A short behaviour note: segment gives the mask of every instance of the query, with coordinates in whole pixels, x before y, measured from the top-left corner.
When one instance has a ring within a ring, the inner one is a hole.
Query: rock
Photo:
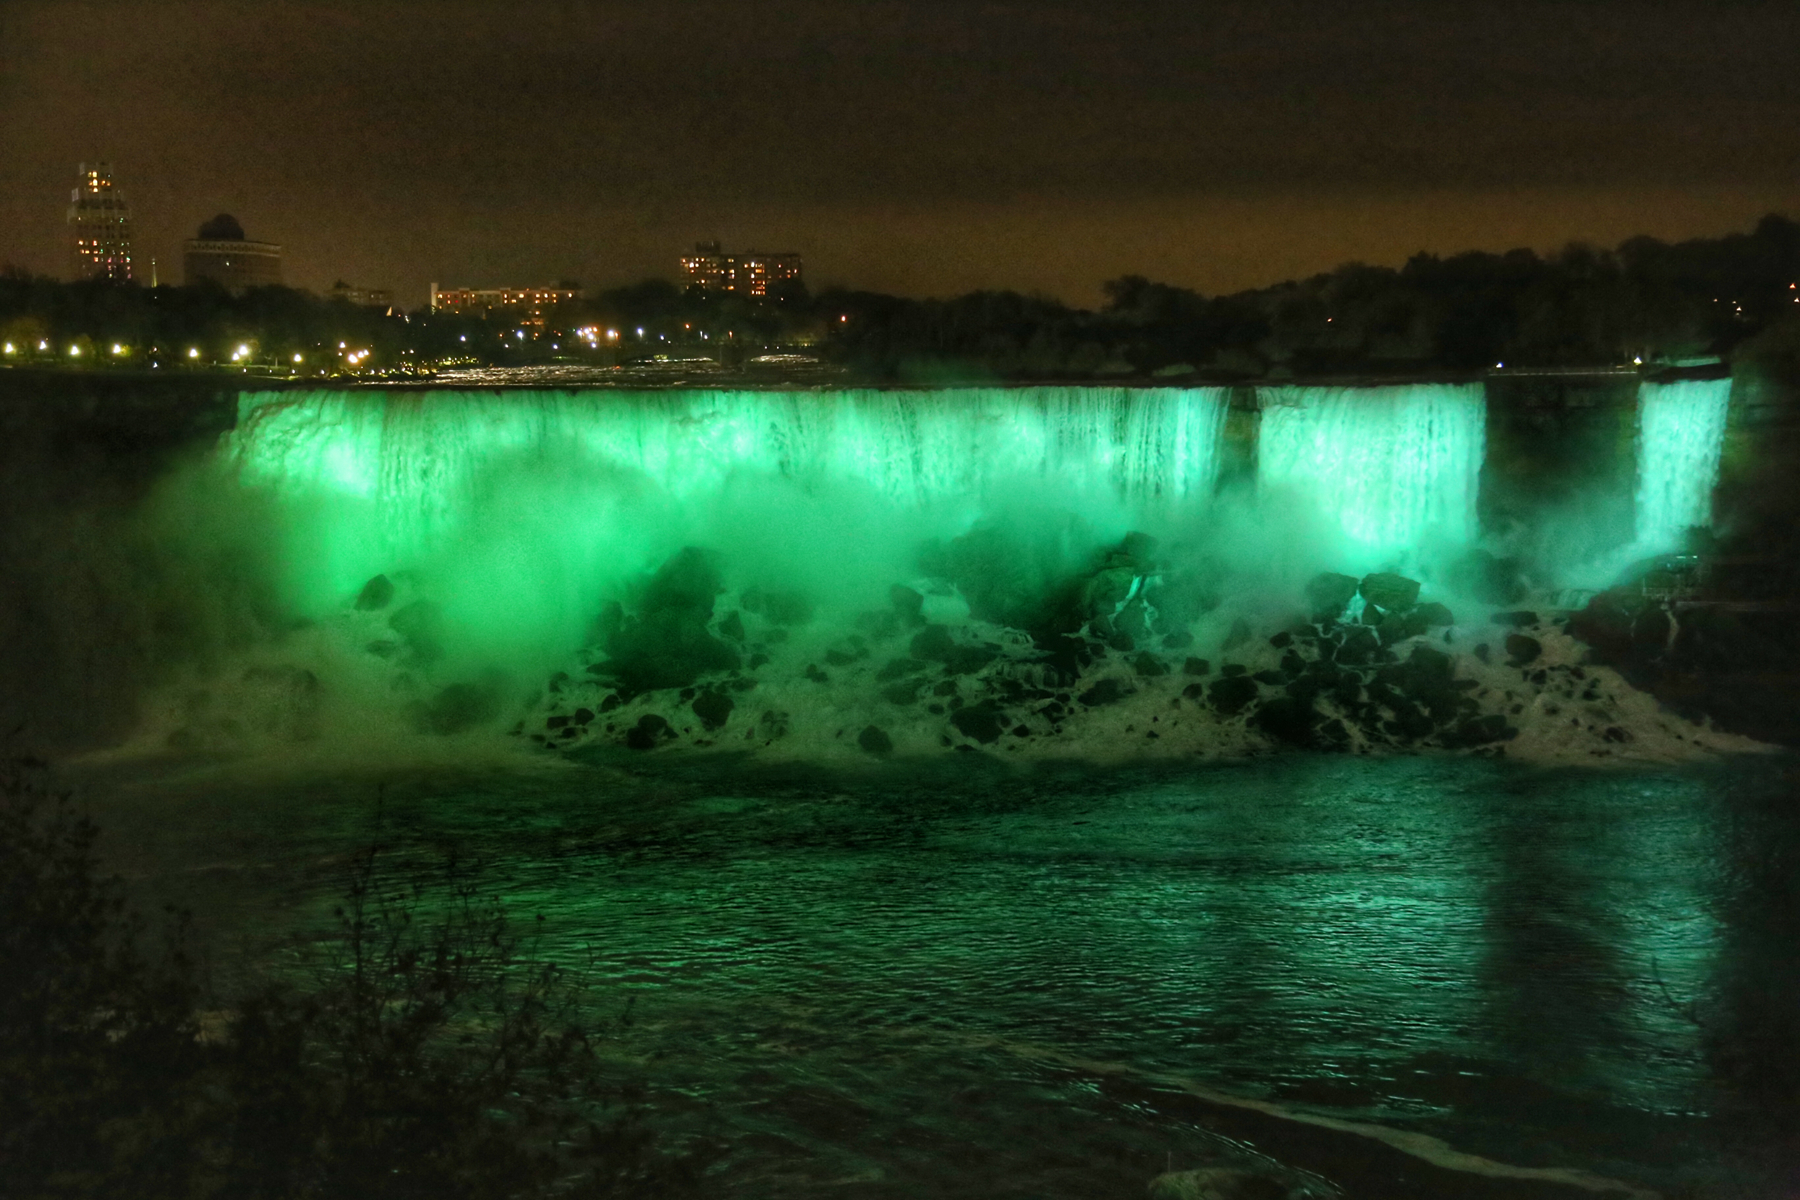
[[[934,661],[944,661],[956,648],[956,643],[948,627],[941,625],[928,625],[911,639],[909,650],[913,658]]]
[[[1421,586],[1419,582],[1392,572],[1381,572],[1364,576],[1359,586],[1360,593],[1368,603],[1376,605],[1385,612],[1409,608],[1416,604]]]
[[[442,735],[457,733],[492,720],[500,712],[500,699],[497,688],[490,684],[457,683],[444,688],[421,710],[420,723],[427,731]]]
[[[975,674],[990,664],[999,656],[1000,648],[994,645],[980,645],[976,646],[957,646],[944,656],[945,669],[955,674]]]
[[[1168,674],[1168,667],[1153,655],[1147,651],[1136,656],[1132,663],[1133,669],[1137,675],[1148,677],[1154,677]]]
[[[1377,633],[1367,626],[1355,625],[1343,627],[1344,639],[1334,655],[1336,663],[1346,666],[1363,666],[1374,660],[1381,650],[1381,640]]]
[[[1275,649],[1286,649],[1293,644],[1293,634],[1288,631],[1280,631],[1268,639],[1269,644]]]
[[[852,664],[856,660],[855,655],[831,648],[825,655],[825,659],[828,664],[833,666],[842,667]]]
[[[1221,645],[1221,650],[1228,651],[1249,641],[1253,635],[1247,620],[1239,618],[1234,621]]]
[[[858,744],[861,749],[870,754],[879,757],[884,757],[892,753],[893,745],[891,737],[878,726],[868,725],[858,736]]]
[[[595,717],[594,711],[585,707],[579,707],[575,711],[571,719],[575,724],[584,726],[592,722]]]
[[[920,685],[917,680],[893,684],[881,690],[878,694],[886,701],[893,704],[903,706],[915,703],[917,699]]]
[[[1534,626],[1539,623],[1539,618],[1536,612],[1528,610],[1516,610],[1518,611],[1496,612],[1490,618],[1492,624],[1504,627],[1518,629]]]
[[[1350,602],[1358,592],[1359,582],[1355,577],[1328,572],[1316,576],[1306,585],[1305,592],[1312,620],[1318,623],[1329,623],[1341,618]]]
[[[1241,673],[1242,667],[1240,673],[1219,679],[1208,686],[1207,693],[1212,706],[1225,716],[1236,715],[1257,698],[1259,691],[1256,681]]]
[[[1486,550],[1472,550],[1452,564],[1447,574],[1447,583],[1452,590],[1484,604],[1502,605],[1516,603],[1526,595],[1528,590],[1516,560],[1497,558]]]
[[[1280,696],[1266,701],[1257,708],[1251,720],[1261,731],[1275,740],[1294,747],[1310,747],[1316,742],[1314,727],[1319,715],[1310,698]]]
[[[675,738],[675,732],[664,718],[655,714],[644,714],[626,735],[626,745],[630,748],[640,750],[654,749],[658,744]]]
[[[701,721],[704,728],[710,731],[722,728],[727,722],[735,706],[730,697],[721,692],[710,690],[700,692],[691,705],[692,710]]]
[[[908,658],[895,658],[885,665],[876,673],[876,681],[887,682],[924,671],[928,665],[926,661]]]
[[[708,632],[716,596],[722,591],[715,554],[688,546],[666,561],[643,591],[635,618],[622,618],[606,643],[610,660],[589,669],[614,680],[624,694],[692,685],[702,674],[735,669],[741,664],[738,649]]]
[[[419,665],[431,665],[443,656],[441,609],[429,600],[418,600],[399,609],[390,616],[388,623],[390,628],[402,638],[408,650],[410,661]]]
[[[1537,639],[1522,634],[1514,633],[1506,636],[1504,644],[1508,659],[1508,665],[1514,667],[1522,667],[1538,659],[1542,652],[1542,645]]]
[[[1444,733],[1442,739],[1444,746],[1452,748],[1469,748],[1509,740],[1517,736],[1518,730],[1510,726],[1502,714],[1489,714],[1463,720]]]
[[[997,707],[987,702],[965,707],[951,714],[951,723],[966,736],[984,744],[993,744],[1010,724]]]
[[[375,611],[385,608],[392,600],[395,593],[395,586],[385,574],[378,574],[367,581],[359,593],[354,605],[355,609],[361,611]]]
[[[720,635],[736,643],[743,644],[746,640],[746,633],[740,613],[734,610],[718,623],[718,631]]]
[[[1188,657],[1185,661],[1183,667],[1183,674],[1190,676],[1204,676],[1210,674],[1211,668],[1209,661],[1205,659],[1194,657]]]
[[[740,602],[742,609],[761,616],[772,625],[781,626],[805,625],[811,621],[814,611],[813,603],[805,594],[793,591],[779,591],[767,592],[754,588],[743,593]]]
[[[1120,682],[1115,679],[1102,679],[1077,697],[1082,704],[1091,707],[1099,707],[1117,702],[1127,694]]]
[[[894,610],[905,624],[917,626],[924,623],[922,612],[924,600],[923,594],[912,588],[901,584],[893,584],[889,590],[890,602]]]
[[[1425,627],[1447,627],[1455,624],[1453,613],[1447,606],[1437,602],[1430,602],[1416,606],[1411,615]]]
[[[1162,639],[1162,644],[1165,649],[1176,650],[1185,649],[1193,643],[1193,636],[1190,631],[1183,629],[1166,634]]]
[[[1473,654],[1480,661],[1485,664],[1491,662],[1491,651],[1489,643],[1479,643],[1473,649]]]
[[[1163,1174],[1152,1180],[1148,1188],[1149,1200],[1288,1200],[1289,1188],[1283,1180],[1264,1173],[1235,1168],[1214,1167]]]

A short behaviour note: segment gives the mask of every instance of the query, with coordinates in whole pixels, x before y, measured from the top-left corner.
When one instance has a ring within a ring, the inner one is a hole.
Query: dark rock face
[[[1528,588],[1516,560],[1497,558],[1487,551],[1473,550],[1456,561],[1450,568],[1447,581],[1454,592],[1471,597],[1483,604],[1503,605],[1516,603],[1527,594]]]
[[[1154,677],[1168,674],[1168,667],[1153,655],[1147,651],[1137,655],[1132,661],[1133,670],[1140,676],[1149,677]]]
[[[1081,704],[1091,707],[1097,707],[1115,703],[1128,694],[1119,681],[1115,679],[1102,679],[1080,694],[1078,698]]]
[[[721,636],[742,645],[746,640],[746,631],[739,612],[733,611],[719,622],[718,631]]]
[[[701,721],[704,728],[710,731],[722,728],[728,721],[735,706],[733,700],[723,692],[711,690],[704,690],[697,695],[692,704],[692,710]]]
[[[891,606],[904,624],[917,625],[925,623],[922,613],[924,598],[922,594],[910,587],[900,584],[893,584],[890,589],[889,594]]]
[[[858,736],[858,744],[861,749],[870,754],[879,757],[885,757],[893,752],[893,743],[891,737],[878,726],[869,725]]]
[[[1358,591],[1359,582],[1355,577],[1328,572],[1318,575],[1306,585],[1305,594],[1313,620],[1319,623],[1331,622],[1340,618]]]
[[[1366,602],[1386,611],[1406,609],[1417,603],[1420,587],[1418,581],[1390,572],[1382,572],[1365,576],[1359,586],[1359,590]]]
[[[967,706],[951,714],[951,723],[967,737],[984,744],[995,743],[1010,724],[998,707],[986,702],[975,705]]]
[[[1185,660],[1183,667],[1183,674],[1190,676],[1204,676],[1211,673],[1211,667],[1208,660],[1195,657],[1190,657]]]
[[[353,607],[359,611],[376,611],[384,608],[392,601],[395,591],[395,586],[385,574],[379,574],[368,580],[360,592]]]
[[[1516,629],[1527,628],[1539,624],[1539,618],[1536,612],[1528,610],[1516,610],[1518,611],[1496,612],[1490,619],[1493,624],[1504,627]]]
[[[660,568],[642,594],[636,616],[621,618],[606,645],[610,660],[591,669],[615,681],[626,696],[663,688],[691,686],[702,674],[736,669],[741,661],[737,649],[708,632],[716,597],[722,589],[715,555],[691,546],[677,553]]]
[[[1207,694],[1212,706],[1223,715],[1234,716],[1241,712],[1258,697],[1259,690],[1256,681],[1241,673],[1243,668],[1239,668],[1240,673],[1219,679],[1207,687]]]
[[[1537,660],[1542,655],[1542,644],[1536,639],[1524,634],[1513,633],[1506,636],[1504,644],[1508,659],[1508,665],[1515,667],[1522,667]]]
[[[663,717],[653,714],[643,715],[633,728],[626,733],[626,744],[629,748],[641,750],[654,749],[657,745],[674,738],[675,733]]]
[[[744,610],[760,616],[772,625],[781,626],[805,625],[811,621],[814,611],[811,599],[802,593],[789,591],[765,592],[759,589],[750,589],[741,595],[740,604]],[[681,555],[703,553],[691,548],[681,552]],[[717,578],[715,569],[713,580]]]
[[[498,687],[491,684],[459,683],[441,689],[419,713],[419,724],[429,732],[444,735],[457,733],[490,721],[500,714],[501,702]]]
[[[945,625],[928,625],[914,637],[908,647],[913,658],[941,662],[945,660],[957,647],[951,632]]]
[[[395,611],[389,619],[389,627],[401,637],[411,662],[423,666],[429,666],[443,657],[441,609],[429,600],[418,600]]]

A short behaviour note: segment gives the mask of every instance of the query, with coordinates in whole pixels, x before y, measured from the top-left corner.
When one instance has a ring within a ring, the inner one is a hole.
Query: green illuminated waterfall
[[[1718,477],[1731,387],[1730,379],[1642,384],[1639,398],[1638,473],[1636,498],[1636,531],[1638,547],[1651,553],[1680,549],[1687,529],[1710,526],[1712,519],[1712,491]]]
[[[1477,534],[1476,505],[1485,441],[1485,405],[1479,385],[1421,385],[1398,387],[1274,387],[1258,389],[1262,415],[1259,449],[1259,484],[1264,488],[1296,488],[1314,496],[1346,536],[1367,555],[1405,559],[1429,539],[1453,544],[1471,542]]]

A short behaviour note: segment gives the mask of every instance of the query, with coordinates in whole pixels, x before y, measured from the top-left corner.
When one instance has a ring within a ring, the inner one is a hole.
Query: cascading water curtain
[[[1258,453],[1258,486],[1295,488],[1309,495],[1371,561],[1409,558],[1428,538],[1467,543],[1476,537],[1479,478],[1485,451],[1485,400],[1480,385],[1425,384],[1387,387],[1259,387],[1261,418]]]
[[[1727,379],[1641,385],[1639,393],[1638,470],[1636,501],[1636,543],[1644,552],[1657,553],[1679,549],[1688,528],[1711,526],[1712,493],[1718,477],[1732,381]]]
[[[497,511],[579,527],[583,545],[615,536],[606,525],[657,504],[677,508],[716,501],[733,481],[760,476],[800,484],[853,484],[896,510],[912,511],[947,499],[978,515],[986,500],[1025,480],[1051,481],[1072,505],[1106,494],[1136,510],[1152,509],[1212,495],[1228,393],[1225,389],[1132,389],[1114,388],[779,391],[325,391],[245,394],[229,449],[243,477],[297,505],[311,525],[305,545],[321,576],[310,592],[316,597],[354,587],[374,572],[405,568]]]

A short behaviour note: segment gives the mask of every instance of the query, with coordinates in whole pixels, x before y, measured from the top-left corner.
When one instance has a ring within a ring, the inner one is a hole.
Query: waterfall
[[[1101,501],[1140,515],[1212,496],[1227,396],[1226,389],[975,388],[935,390],[753,391],[293,391],[244,394],[228,452],[244,479],[310,508],[311,541],[300,551],[323,573],[313,587],[317,600],[355,586],[374,572],[415,564],[485,522],[496,539],[523,525],[556,527],[554,535],[587,554],[627,553],[633,530],[670,522],[669,512],[756,506],[743,489],[769,483],[816,496],[829,496],[807,521],[849,522],[851,509],[905,514],[950,507],[966,525],[994,502],[1029,487],[1074,511]],[[795,540],[813,536],[813,528],[778,528],[792,509],[770,509],[760,525]]]
[[[1387,387],[1274,387],[1257,389],[1262,411],[1258,470],[1259,486],[1295,486],[1313,495],[1346,536],[1374,557],[1405,556],[1429,537],[1468,543],[1478,532],[1476,505],[1485,445],[1485,404],[1480,385],[1425,384]]]
[[[1642,384],[1639,394],[1638,469],[1636,500],[1636,539],[1639,550],[1657,553],[1681,549],[1684,534],[1690,528],[1711,526],[1712,491],[1718,477],[1731,383],[1729,379]]]

